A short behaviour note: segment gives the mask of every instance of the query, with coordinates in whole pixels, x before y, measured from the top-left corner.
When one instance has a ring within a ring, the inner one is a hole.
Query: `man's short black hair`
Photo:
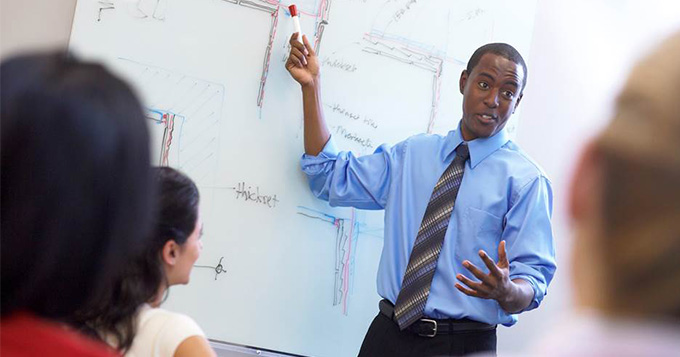
[[[483,55],[489,53],[495,54],[503,57],[521,66],[524,73],[520,93],[522,93],[525,87],[528,74],[526,63],[521,55],[513,46],[505,43],[490,43],[478,48],[471,57],[467,65],[466,71],[469,75],[477,64],[478,64]]]

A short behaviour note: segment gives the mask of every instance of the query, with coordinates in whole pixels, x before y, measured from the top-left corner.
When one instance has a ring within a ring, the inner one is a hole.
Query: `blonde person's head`
[[[635,67],[617,101],[614,117],[610,124],[586,151],[592,158],[584,158],[586,162],[590,161],[596,172],[598,190],[593,190],[589,199],[595,203],[598,220],[596,232],[585,239],[577,237],[575,265],[583,264],[592,270],[576,266],[576,289],[579,278],[595,280],[597,292],[583,294],[597,295],[598,307],[608,313],[650,317],[672,318],[680,322],[680,32],[666,41]],[[572,190],[580,191],[579,182],[588,185],[588,180],[576,176]],[[576,221],[590,219],[580,216],[572,204],[572,213]],[[578,257],[588,257],[590,262],[579,261]]]

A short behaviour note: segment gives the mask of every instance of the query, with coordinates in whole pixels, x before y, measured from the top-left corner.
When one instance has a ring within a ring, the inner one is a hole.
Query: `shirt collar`
[[[505,128],[492,136],[487,138],[479,138],[467,142],[470,154],[470,164],[473,169],[487,157],[507,143],[509,141],[509,137]],[[444,157],[447,157],[453,153],[458,145],[464,141],[461,132],[461,122],[459,122],[457,129],[449,132],[446,138],[447,143],[445,148]]]

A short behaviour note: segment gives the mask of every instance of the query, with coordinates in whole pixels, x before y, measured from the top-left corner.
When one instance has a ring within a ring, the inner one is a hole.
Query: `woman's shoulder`
[[[170,329],[173,330],[194,332],[194,334],[204,335],[202,330],[192,318],[184,314],[160,308],[145,307],[140,311],[138,319],[138,333],[146,329],[161,331]]]
[[[179,345],[186,339],[193,336],[206,336],[200,327],[192,318],[187,315],[159,308],[153,308],[147,305],[141,308],[138,315],[137,331],[130,352],[137,352],[128,355],[133,355],[172,356]],[[146,350],[143,352],[139,349]]]

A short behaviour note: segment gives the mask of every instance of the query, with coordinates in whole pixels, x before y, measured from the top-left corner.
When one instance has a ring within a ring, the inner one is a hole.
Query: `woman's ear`
[[[165,264],[172,266],[174,266],[177,260],[179,253],[179,246],[174,240],[170,239],[164,245],[162,251],[162,259]]]

